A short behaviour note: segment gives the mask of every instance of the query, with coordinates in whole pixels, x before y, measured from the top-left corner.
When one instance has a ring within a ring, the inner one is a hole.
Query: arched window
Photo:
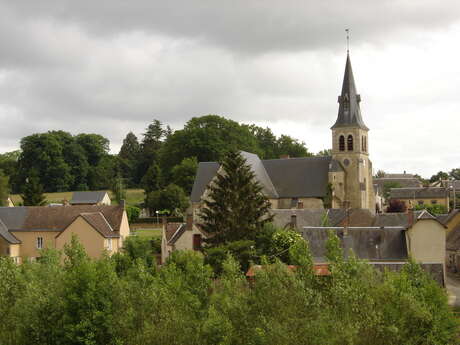
[[[361,141],[361,150],[364,151],[365,151],[365,145],[364,138],[366,137],[362,136]]]
[[[345,139],[343,135],[342,134],[339,138],[339,150],[341,151],[345,151]]]
[[[364,151],[367,152],[367,138],[368,137],[364,136]]]
[[[347,140],[347,150],[349,151],[353,151],[353,137],[352,135],[348,135]]]

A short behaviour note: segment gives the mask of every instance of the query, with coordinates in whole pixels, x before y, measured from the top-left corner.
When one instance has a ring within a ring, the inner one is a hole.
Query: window
[[[364,136],[364,150],[362,151],[367,152],[367,138],[368,137]]]
[[[36,245],[37,249],[43,249],[43,238],[41,237],[37,237],[36,241]]]
[[[347,147],[348,151],[353,151],[353,137],[352,135],[348,135],[347,140]]]
[[[193,237],[193,250],[197,250],[195,251],[201,250],[202,246],[202,236],[199,234],[194,234]]]
[[[424,201],[423,200],[419,200],[418,203],[418,205],[424,205]]]
[[[112,249],[112,240],[113,239],[109,238],[107,239],[106,240],[106,249],[111,251]]]
[[[364,151],[365,151],[365,147],[364,136],[362,136],[361,141],[361,150]]]
[[[339,150],[341,151],[345,151],[345,139],[343,135],[342,134],[339,138]]]
[[[437,205],[437,200],[431,200],[431,204],[435,205],[436,203]]]

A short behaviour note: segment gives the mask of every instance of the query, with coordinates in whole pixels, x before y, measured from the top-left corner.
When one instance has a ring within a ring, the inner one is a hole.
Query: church
[[[345,69],[341,94],[338,98],[339,107],[337,119],[331,128],[332,132],[332,155],[323,157],[310,157],[294,158],[284,157],[279,159],[261,160],[257,155],[246,152],[241,153],[263,187],[263,191],[270,200],[273,209],[337,209],[342,208],[367,209],[374,214],[376,205],[372,176],[372,164],[369,158],[368,143],[368,130],[361,116],[360,105],[361,98],[356,89],[349,53],[347,53]],[[200,162],[198,168],[191,195],[191,201],[194,209],[199,208],[201,200],[206,197],[207,187],[219,170],[219,162]]]

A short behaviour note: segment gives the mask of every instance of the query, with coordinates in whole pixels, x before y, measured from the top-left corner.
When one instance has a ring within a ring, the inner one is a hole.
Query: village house
[[[85,205],[83,206],[62,206],[50,207],[46,206],[24,207],[0,207],[0,255],[12,257],[15,262],[19,263],[25,260],[34,260],[40,257],[40,250],[46,248],[54,248],[62,250],[65,244],[70,242],[72,235],[76,235],[90,257],[98,259],[105,251],[110,255],[115,253],[122,247],[123,241],[130,233],[127,215],[123,205],[117,206],[97,206]]]
[[[107,192],[108,191],[78,191],[73,193],[72,199],[69,201],[70,205],[111,205],[111,200]]]
[[[405,188],[391,188],[390,193],[389,200],[398,200],[404,203],[407,208],[413,208],[417,206],[427,206],[440,205],[445,207],[448,212],[449,208],[449,194],[446,188],[442,187],[409,187]]]

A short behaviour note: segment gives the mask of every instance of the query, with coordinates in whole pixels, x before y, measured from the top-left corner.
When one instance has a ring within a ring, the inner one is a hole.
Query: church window
[[[348,151],[353,151],[353,137],[352,135],[348,135],[347,142],[347,147]]]
[[[361,141],[361,150],[364,151],[365,151],[365,138],[366,137],[362,136]]]
[[[342,134],[339,138],[339,150],[341,151],[345,151],[345,139],[343,135]]]
[[[364,150],[362,151],[367,152],[367,138],[365,135],[363,138]]]

